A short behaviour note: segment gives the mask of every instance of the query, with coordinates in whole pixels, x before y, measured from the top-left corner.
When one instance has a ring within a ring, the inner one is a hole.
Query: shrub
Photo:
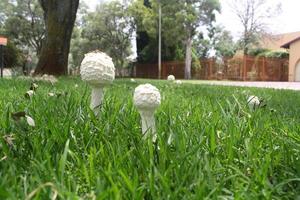
[[[265,57],[272,58],[287,58],[289,57],[289,53],[288,52],[280,51],[273,51],[265,53]]]
[[[8,41],[8,45],[5,47],[4,48],[4,67],[7,68],[13,68],[19,66],[21,66],[23,60],[23,56],[24,57],[22,53],[13,43],[9,42]]]
[[[272,51],[268,49],[262,48],[255,48],[257,49],[253,49],[249,50],[249,51],[248,55],[258,57],[277,58],[287,58],[289,57],[289,53],[285,51]]]
[[[256,48],[254,49],[250,49],[248,53],[248,55],[253,56],[257,57],[255,56],[261,56],[268,52],[270,52],[270,50],[265,48]]]

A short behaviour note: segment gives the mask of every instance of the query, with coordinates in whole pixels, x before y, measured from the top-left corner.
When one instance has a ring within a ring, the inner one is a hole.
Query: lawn
[[[127,80],[116,80],[112,86],[105,88],[105,96],[100,117],[95,117],[89,108],[90,88],[78,78],[62,78],[54,85],[37,81],[39,87],[33,97],[27,99],[24,95],[30,87],[31,81],[18,79],[0,80],[0,199],[159,199],[300,199],[300,93],[293,91],[184,84],[178,85],[160,81],[147,81],[159,88],[162,96],[162,103],[155,114],[158,136],[157,143],[153,144],[151,140],[142,140],[140,117],[133,105],[132,96],[135,87],[146,80],[133,83]],[[265,106],[253,112],[247,106],[247,95],[256,95],[264,100]],[[35,121],[35,127],[29,126],[25,118],[16,119],[15,113],[23,111]],[[48,96],[52,92],[56,96]]]

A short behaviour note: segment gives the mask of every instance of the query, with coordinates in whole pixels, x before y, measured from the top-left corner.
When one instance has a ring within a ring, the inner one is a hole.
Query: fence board
[[[261,57],[257,58],[257,57],[244,56],[243,58],[239,58],[231,59],[225,58],[222,62],[218,62],[214,59],[200,59],[201,68],[197,69],[192,68],[192,79],[198,79],[209,80],[216,79],[220,80],[222,79],[233,80],[256,81],[288,81],[288,59],[269,58]],[[165,79],[168,75],[172,74],[178,79],[184,79],[184,67],[185,63],[181,61],[169,61],[162,63],[162,78]],[[158,64],[136,64],[135,69],[136,77],[145,78],[158,78]]]

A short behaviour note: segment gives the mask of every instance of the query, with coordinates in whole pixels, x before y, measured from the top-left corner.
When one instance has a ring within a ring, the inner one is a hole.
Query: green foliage
[[[226,30],[222,27],[217,26],[216,29],[213,34],[213,43],[214,49],[216,52],[216,56],[219,57],[232,57],[235,55],[237,48],[237,46],[234,41],[232,36],[229,31]]]
[[[161,81],[139,80],[135,83],[122,80],[115,81],[113,85],[106,89],[100,117],[95,117],[89,108],[90,88],[80,80],[60,78],[56,85],[41,82],[32,99],[25,99],[24,94],[30,87],[31,81],[18,79],[2,80],[0,94],[0,178],[0,198],[9,200],[18,199],[170,199],[287,199],[296,199],[300,194],[299,147],[300,113],[299,92],[268,89],[243,88],[184,84],[177,86]],[[142,140],[140,117],[132,102],[132,95],[136,85],[148,82],[158,87],[163,97],[161,106],[157,110],[155,114],[158,136],[157,144]],[[252,112],[248,107],[246,94],[259,96],[267,106]],[[36,127],[30,127],[24,119],[14,120],[11,113],[22,111],[34,119]],[[54,92],[57,96],[49,97],[48,92]]]
[[[37,54],[39,54],[41,50],[42,45],[45,35],[45,28],[42,9],[39,4],[38,0],[18,0],[14,1],[7,1],[6,6],[11,8],[3,14],[5,17],[3,28],[11,40],[22,49],[27,50],[30,48]]]
[[[11,68],[18,67],[22,65],[24,61],[24,55],[23,55],[21,50],[16,47],[13,42],[8,42],[8,45],[4,47],[4,64],[5,68]]]
[[[289,57],[289,53],[284,51],[269,51],[271,52],[267,52],[265,55],[266,57],[273,58],[287,58]]]
[[[289,57],[289,53],[285,51],[273,51],[268,49],[262,48],[257,48],[253,49],[250,49],[249,51],[249,55],[251,56],[255,56],[271,58],[287,58]]]
[[[211,42],[209,39],[205,39],[203,35],[204,34],[199,34],[197,38],[194,40],[194,44],[193,45],[195,49],[196,53],[199,59],[200,58],[208,58],[209,56],[209,51],[210,51],[212,47]]]
[[[87,40],[89,45],[91,45],[89,48],[99,49],[105,52],[112,57],[116,67],[126,67],[128,63],[127,57],[131,55],[131,39],[133,32],[133,23],[132,19],[128,14],[128,10],[123,4],[118,1],[113,1],[109,3],[102,3],[97,7],[95,12],[90,13],[85,17],[84,22],[82,28],[82,37]]]
[[[191,64],[192,68],[196,69],[200,69],[201,68],[201,64],[196,50],[195,48],[192,48],[192,66]]]
[[[270,52],[270,50],[265,48],[253,48],[255,49],[250,49],[248,53],[248,55],[253,56],[262,56],[266,54],[268,52]]]
[[[211,24],[207,29],[208,33],[207,36],[200,32],[194,40],[194,47],[199,58],[206,58],[210,57],[209,53],[214,52],[215,56],[216,57],[222,58],[225,57],[230,57],[234,56],[235,53],[237,48],[232,36],[229,31],[225,30],[222,26]]]
[[[196,34],[197,30],[196,29],[200,27],[202,28],[212,23],[215,19],[215,12],[220,11],[220,4],[218,0],[209,0],[201,1],[203,0],[183,1],[179,2],[175,0],[170,1],[168,0],[161,0],[162,4],[163,20],[163,33],[169,44],[179,43],[186,42],[187,38],[192,37]],[[158,7],[155,3],[153,7]]]
[[[177,60],[183,56],[185,57],[186,41],[189,36],[193,38],[197,31],[196,29],[200,27],[202,28],[212,23],[215,19],[215,11],[220,11],[220,5],[218,0],[207,0],[203,1],[197,0],[191,1],[161,0],[162,10],[162,58],[165,60]],[[141,59],[146,61],[151,58],[157,58],[156,48],[152,48],[158,44],[157,38],[158,32],[157,26],[158,16],[158,1],[151,0],[151,6],[145,6],[143,0],[135,0],[131,7],[131,13],[135,21],[137,31],[146,31],[150,37],[149,46],[142,50],[141,56],[147,59]]]
[[[80,65],[84,57],[84,55],[90,51],[97,49],[99,48],[97,46],[93,46],[96,44],[94,43],[93,43],[86,38],[82,37],[82,31],[80,27],[74,27],[72,35],[70,50],[69,61],[69,67],[73,68],[74,69],[80,67]]]

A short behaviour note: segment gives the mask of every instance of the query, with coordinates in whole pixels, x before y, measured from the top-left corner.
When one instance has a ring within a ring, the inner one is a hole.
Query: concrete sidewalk
[[[268,88],[279,89],[296,90],[300,90],[300,82],[252,82],[234,81],[216,81],[198,80],[187,80],[182,82],[196,84],[216,85],[232,86],[247,87]]]

